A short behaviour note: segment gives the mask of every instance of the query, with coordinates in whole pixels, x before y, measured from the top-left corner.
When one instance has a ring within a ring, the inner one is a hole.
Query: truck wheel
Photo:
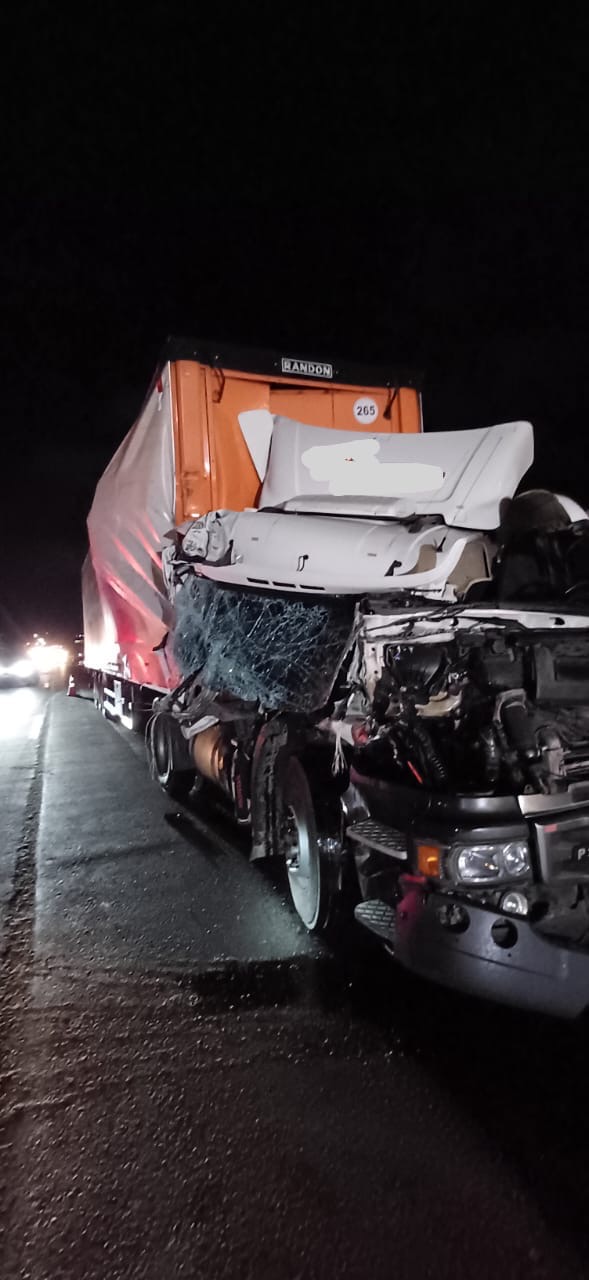
[[[280,850],[285,859],[290,892],[296,910],[305,927],[311,932],[319,932],[326,929],[333,919],[336,895],[334,891],[332,871],[320,844],[316,810],[307,774],[301,762],[295,756],[289,756],[282,765],[277,797]]]
[[[186,799],[191,791],[195,780],[195,770],[185,766],[187,755],[186,745],[175,722],[171,716],[159,713],[153,716],[147,730],[147,746],[152,770],[163,790],[171,797],[181,801]]]

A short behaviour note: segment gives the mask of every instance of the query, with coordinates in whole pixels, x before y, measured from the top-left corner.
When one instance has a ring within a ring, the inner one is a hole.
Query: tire
[[[337,906],[338,895],[333,868],[321,846],[317,814],[310,783],[305,768],[295,756],[289,756],[282,764],[277,793],[277,815],[280,851],[285,860],[290,893],[297,914],[310,933],[324,932],[333,924]]]
[[[187,757],[187,749],[177,724],[171,716],[157,712],[152,718],[147,728],[146,735],[147,748],[152,771],[162,789],[171,797],[180,801],[186,800],[192,789],[195,781],[196,771],[188,767],[182,767]]]

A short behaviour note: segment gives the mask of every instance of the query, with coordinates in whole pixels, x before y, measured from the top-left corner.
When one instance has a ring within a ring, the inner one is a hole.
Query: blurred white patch
[[[30,739],[38,739],[43,725],[44,717],[43,713],[34,716],[31,722],[28,735]]]
[[[330,493],[337,495],[361,495],[383,497],[395,497],[410,494],[420,494],[439,490],[443,485],[445,474],[440,466],[424,463],[382,463],[377,456],[380,450],[380,442],[374,438],[365,438],[332,445],[313,446],[302,454],[301,461],[310,473],[313,480],[327,484]]]
[[[38,695],[31,687],[14,690],[2,690],[0,697],[0,739],[21,738],[32,735],[32,727],[35,719],[40,718],[42,724],[43,716],[34,715],[39,704]]]

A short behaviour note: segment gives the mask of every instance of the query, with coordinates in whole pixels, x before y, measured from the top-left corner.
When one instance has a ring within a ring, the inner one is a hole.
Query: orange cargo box
[[[178,345],[171,348],[180,356],[171,362],[170,369],[176,472],[176,524],[215,509],[242,510],[256,505],[260,482],[239,425],[239,415],[248,410],[261,409],[310,425],[360,432],[380,433],[421,431],[421,406],[419,394],[411,379],[385,370],[366,370],[271,354],[224,351],[207,353],[198,347],[186,352]]]

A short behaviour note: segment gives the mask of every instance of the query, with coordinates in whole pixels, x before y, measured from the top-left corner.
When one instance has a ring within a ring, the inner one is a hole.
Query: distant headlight
[[[513,841],[505,843],[492,843],[455,846],[451,849],[449,864],[455,880],[461,883],[480,885],[505,882],[529,876],[531,869],[528,845],[526,841]]]
[[[6,668],[8,674],[15,676],[17,678],[27,679],[35,674],[35,668],[32,662],[26,659],[21,659],[12,664],[9,668]]]
[[[67,650],[61,646],[54,645],[34,644],[30,650],[31,660],[36,670],[42,674],[48,674],[58,671],[64,671],[69,658],[69,654]]]

